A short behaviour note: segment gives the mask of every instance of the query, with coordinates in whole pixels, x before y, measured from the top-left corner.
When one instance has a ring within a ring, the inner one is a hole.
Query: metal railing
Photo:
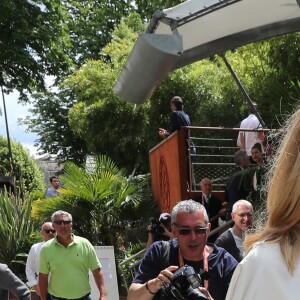
[[[240,149],[237,146],[237,138],[240,131],[255,132],[262,132],[260,131],[268,132],[270,129],[253,129],[235,128],[213,127],[202,127],[186,126],[184,130],[188,130],[189,142],[196,150],[196,154],[192,154],[189,158],[191,167],[190,172],[190,178],[193,178],[194,184],[188,184],[192,187],[192,191],[199,191],[199,183],[202,178],[206,177],[211,179],[214,185],[214,190],[224,190],[228,176],[231,173],[235,166],[234,159],[235,152]]]

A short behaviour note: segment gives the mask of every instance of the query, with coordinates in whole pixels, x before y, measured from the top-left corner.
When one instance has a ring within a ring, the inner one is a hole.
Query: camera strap
[[[206,250],[206,246],[205,245],[203,252],[203,268],[207,273],[208,271],[208,254]],[[180,247],[178,250],[178,255],[179,263],[180,267],[183,267],[185,265],[181,252]],[[209,286],[208,280],[204,280],[204,286],[208,291],[208,284]]]

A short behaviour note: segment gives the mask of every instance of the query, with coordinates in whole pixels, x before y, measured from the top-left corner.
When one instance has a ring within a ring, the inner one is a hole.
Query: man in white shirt
[[[243,200],[239,200],[233,205],[233,209],[231,215],[233,221],[235,222],[233,227],[229,229],[220,235],[217,239],[215,243],[218,246],[224,248],[228,252],[239,262],[243,259],[243,243],[245,235],[246,230],[252,225],[252,221],[253,209],[252,205],[249,201]]]
[[[40,294],[38,284],[39,265],[39,261],[40,251],[43,246],[45,242],[51,239],[55,236],[56,232],[51,222],[46,222],[42,225],[41,234],[43,238],[43,242],[37,243],[33,245],[32,246],[29,252],[26,264],[26,269],[25,269],[28,282],[27,281],[28,286],[32,287],[39,296]]]
[[[238,140],[240,149],[245,150],[250,158],[251,154],[251,150],[252,146],[256,143],[262,143],[264,139],[264,133],[263,131],[259,132],[241,131],[240,130]],[[263,128],[255,113],[256,112],[254,107],[249,106],[248,111],[249,114],[247,118],[244,119],[241,123],[240,128],[249,129],[259,129]]]

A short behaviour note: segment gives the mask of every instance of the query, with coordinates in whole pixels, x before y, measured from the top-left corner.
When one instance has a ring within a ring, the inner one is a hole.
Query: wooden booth
[[[178,201],[186,199],[192,199],[201,193],[199,186],[199,181],[204,177],[210,177],[213,181],[213,178],[207,173],[200,174],[196,179],[196,186],[191,189],[188,189],[187,178],[187,164],[192,168],[192,163],[188,164],[187,163],[185,148],[185,135],[184,128],[175,132],[149,151],[150,159],[150,165],[152,185],[152,191],[154,199],[157,201],[161,212],[171,212],[172,209]],[[217,197],[223,202],[224,200],[224,189],[219,190],[213,190],[212,194]],[[232,163],[230,167],[231,169],[235,166],[232,156]],[[212,168],[211,163],[208,168]],[[191,175],[193,171],[189,170]],[[185,127],[190,129],[191,127]]]

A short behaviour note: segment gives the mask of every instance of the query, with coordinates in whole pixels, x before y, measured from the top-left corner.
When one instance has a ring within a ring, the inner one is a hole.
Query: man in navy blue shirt
[[[183,101],[180,96],[176,96],[171,99],[171,104],[170,106],[172,111],[169,131],[168,131],[163,128],[159,128],[159,134],[161,138],[165,138],[167,137],[174,132],[178,130],[180,130],[181,126],[191,126],[190,118],[189,117],[183,110]],[[186,146],[188,149],[188,136],[186,131],[186,139],[185,144],[186,142]]]
[[[192,266],[197,273],[203,270],[208,272],[210,279],[204,282],[204,287],[197,288],[211,300],[224,300],[226,296],[227,290],[234,270],[238,262],[227,252],[223,249],[211,244],[207,244],[207,236],[210,230],[210,225],[206,211],[203,205],[192,200],[185,200],[180,202],[173,208],[171,217],[172,227],[172,233],[175,238],[169,242],[165,242],[161,241],[153,243],[146,253],[141,263],[138,271],[129,289],[127,300],[160,299],[161,295],[161,288],[164,283],[169,284],[174,271],[185,265]]]
[[[176,96],[171,99],[170,107],[172,111],[171,116],[170,127],[169,131],[163,128],[159,128],[159,136],[164,139],[174,132],[181,129],[182,126],[191,126],[191,122],[189,117],[183,110],[183,101],[180,96]],[[188,187],[195,186],[195,182],[193,174],[190,177],[190,166],[189,153],[192,159],[196,152],[194,145],[190,139],[189,141],[189,134],[188,130],[185,130],[185,143],[186,157],[187,179]]]

